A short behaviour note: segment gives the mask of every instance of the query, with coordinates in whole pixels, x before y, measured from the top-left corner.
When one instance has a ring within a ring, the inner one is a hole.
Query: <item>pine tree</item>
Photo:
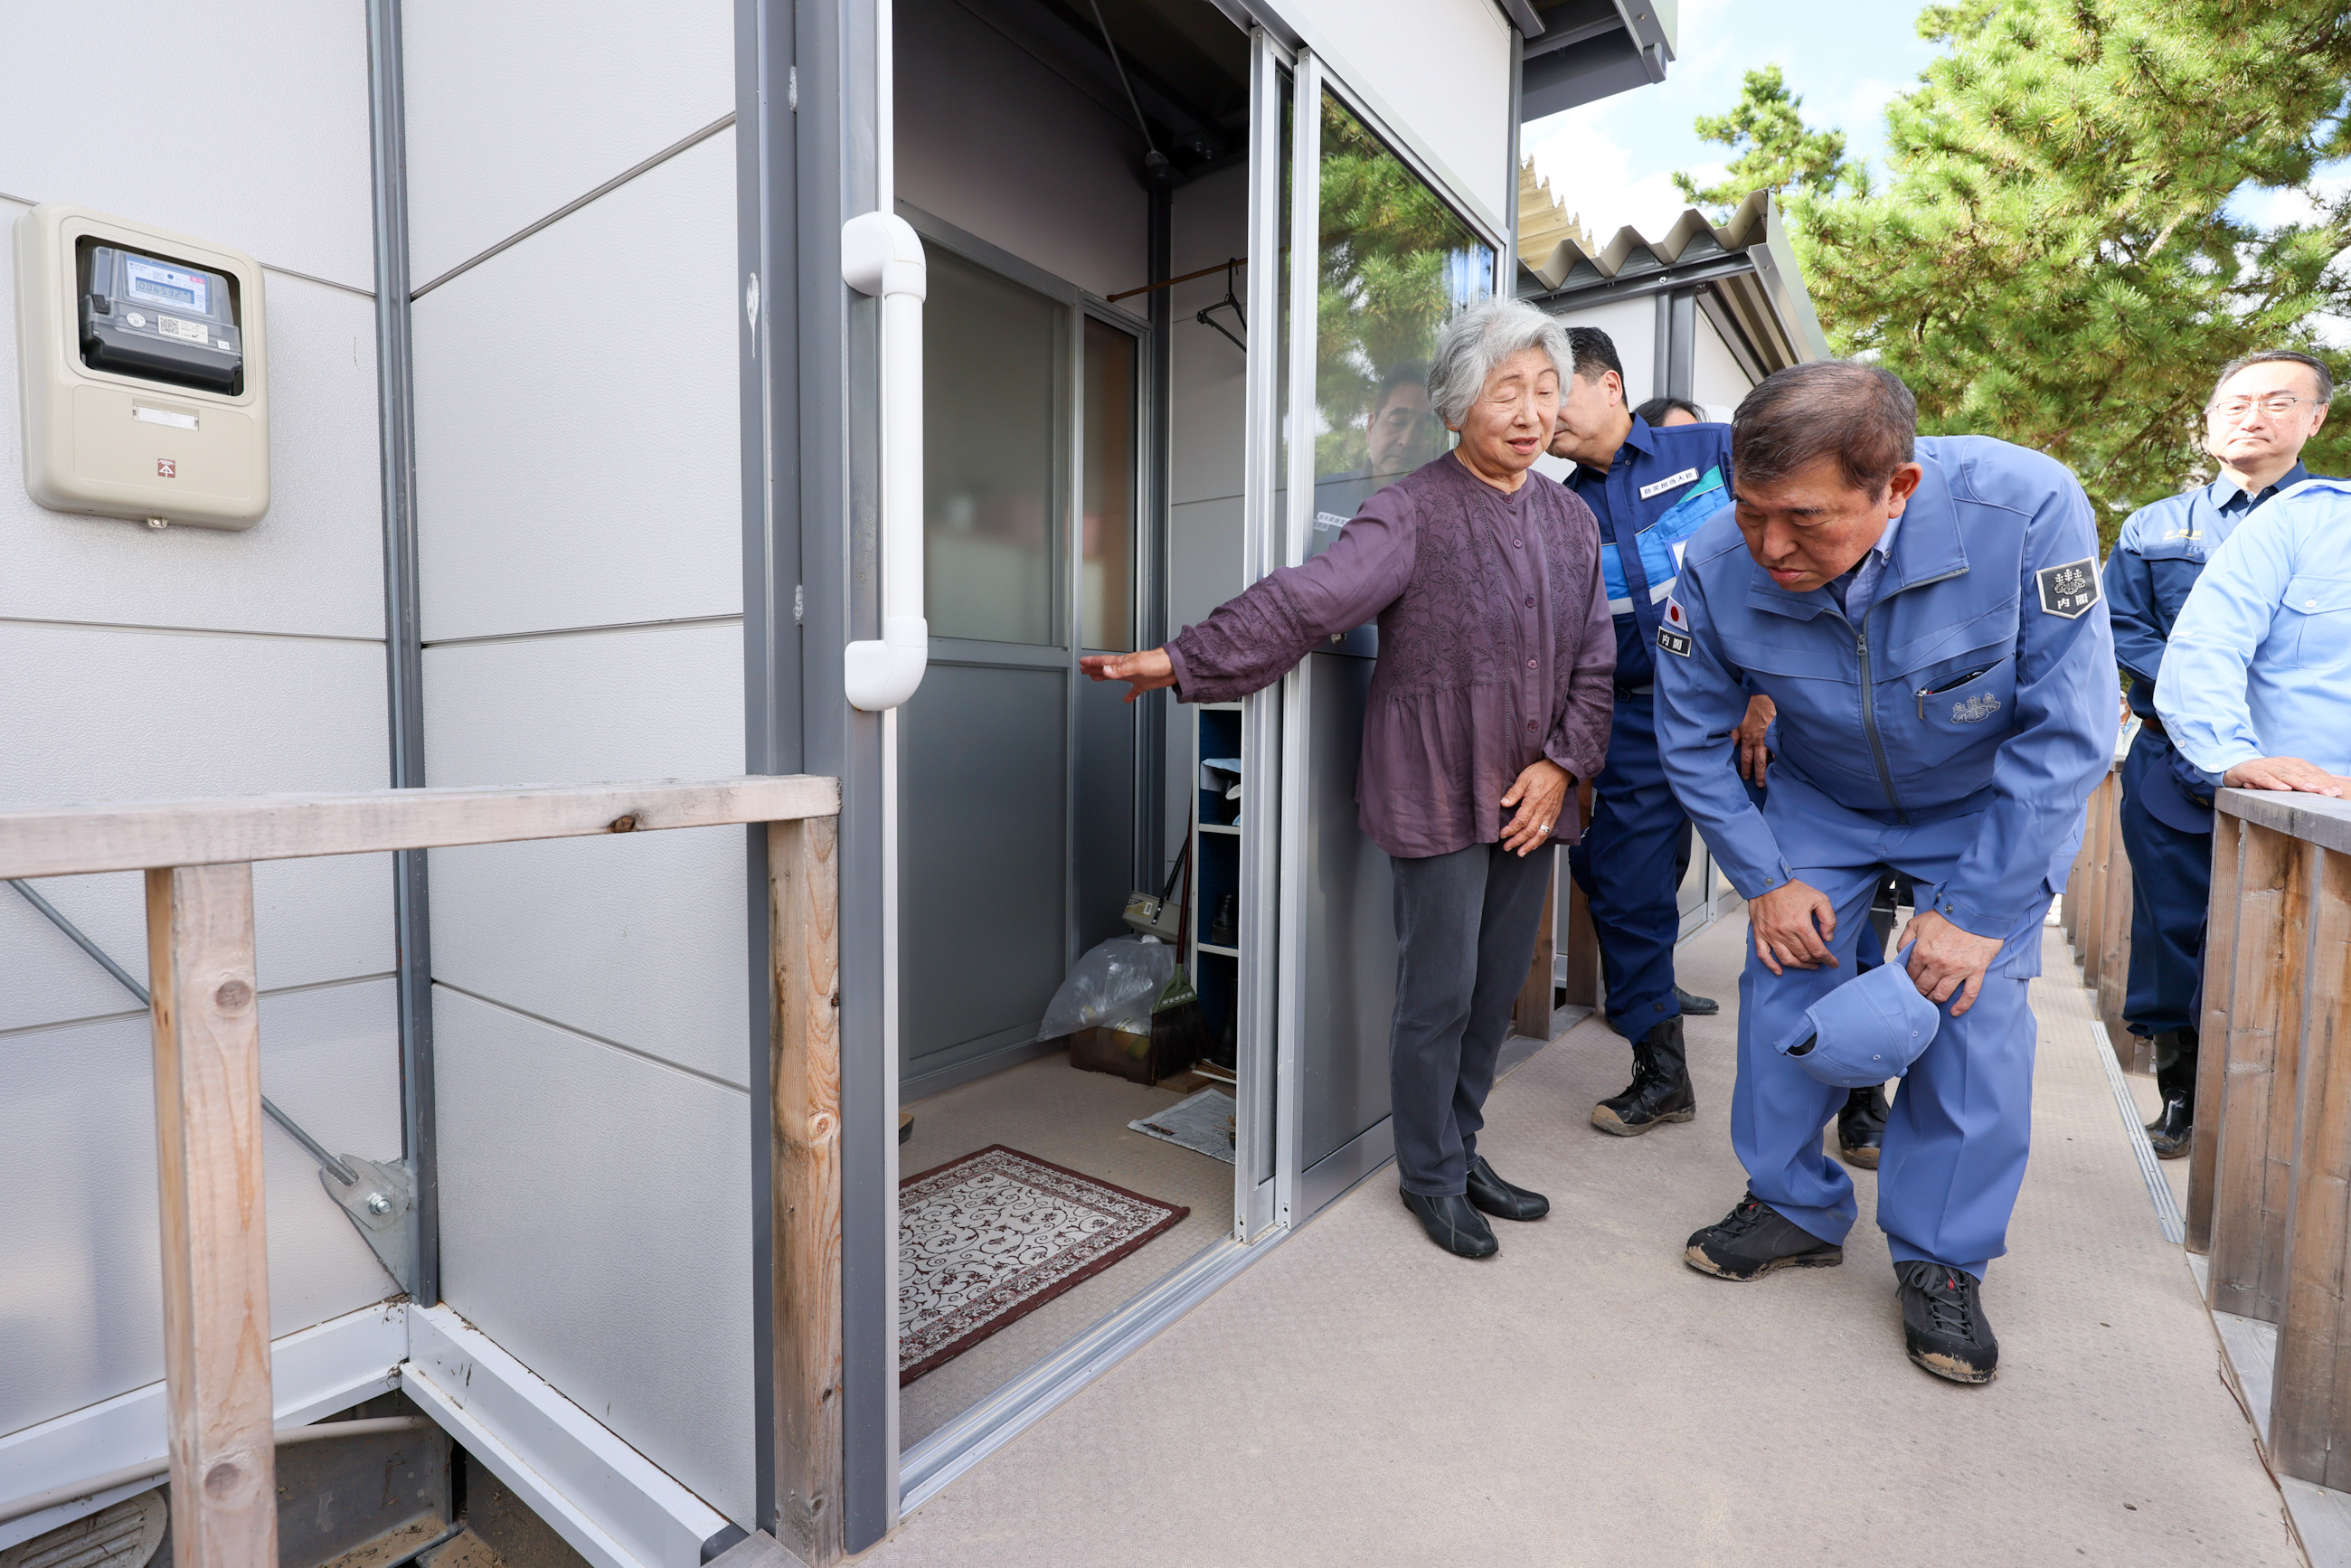
[[[2321,341],[2322,317],[2351,314],[2351,267],[2334,265],[2351,244],[2351,193],[2328,194],[2312,182],[2317,166],[2350,153],[2351,0],[1960,0],[1924,10],[1919,30],[1947,50],[1888,110],[1891,183],[1872,193],[1793,182],[1786,207],[1808,284],[1834,349],[1893,369],[1917,394],[1924,431],[1991,434],[2051,453],[2076,471],[2099,509],[2107,541],[2130,509],[2210,476],[2200,413],[2222,363],[2254,349],[2292,346],[2344,365]],[[1698,126],[1745,121],[1764,132],[1733,169],[1797,166],[1809,134],[1752,73],[1740,109]],[[2307,215],[2268,226],[2250,220],[2243,199],[2266,190],[2301,193]],[[2341,472],[2351,444],[2349,419],[2323,432],[2304,456],[2314,472]]]
[[[1868,192],[1866,167],[1844,157],[1846,140],[1842,131],[1807,130],[1801,118],[1802,98],[1787,90],[1780,66],[1773,65],[1745,72],[1740,102],[1723,115],[1698,117],[1694,127],[1700,139],[1738,151],[1721,183],[1701,189],[1688,173],[1677,172],[1671,178],[1685,200],[1718,209],[1718,216],[1760,189],[1783,195],[1792,189],[1831,196],[1846,190],[1865,196]]]

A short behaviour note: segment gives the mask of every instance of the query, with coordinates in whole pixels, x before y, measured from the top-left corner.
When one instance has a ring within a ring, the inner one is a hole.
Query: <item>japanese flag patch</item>
[[[2043,612],[2076,620],[2100,601],[2099,582],[2095,559],[2085,559],[2075,562],[2044,569],[2035,574],[2041,606]]]
[[[1665,605],[1656,640],[1657,646],[1665,651],[1687,659],[1691,655],[1692,641],[1687,618],[1677,599],[1669,597]]]

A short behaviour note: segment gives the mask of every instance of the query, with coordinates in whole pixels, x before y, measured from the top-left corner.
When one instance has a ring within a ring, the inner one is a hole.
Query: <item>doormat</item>
[[[1128,1123],[1131,1129],[1228,1163],[1234,1164],[1236,1101],[1229,1095],[1214,1088],[1202,1090],[1154,1116]]]
[[[900,1197],[900,1354],[902,1387],[1125,1257],[1187,1217],[1189,1209],[1147,1197],[997,1145],[904,1180]]]

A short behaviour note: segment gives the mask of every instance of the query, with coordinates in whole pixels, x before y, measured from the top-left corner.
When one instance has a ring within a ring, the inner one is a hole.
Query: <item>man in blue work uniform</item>
[[[2212,791],[2199,770],[2175,748],[2154,703],[2156,685],[2174,623],[2210,555],[2269,497],[2308,478],[2298,455],[2325,421],[2333,382],[2326,366],[2303,353],[2273,350],[2239,359],[2223,369],[2206,410],[2206,444],[2221,470],[2212,483],[2139,509],[2126,520],[2103,575],[2117,658],[2129,682],[2129,703],[2143,726],[2123,766],[2119,826],[2134,876],[2131,944],[2123,1015],[2131,1032],[2153,1039],[2162,1113],[2146,1130],[2159,1158],[2182,1157],[2191,1147],[2198,1053],[2198,1003],[2211,855]]]
[[[1878,1176],[1877,1222],[1889,1237],[1910,1359],[1933,1374],[1966,1384],[1991,1380],[1998,1350],[1978,1293],[1989,1260],[1999,1256],[2027,1157],[2034,1032],[2026,984],[2039,970],[2043,915],[2079,842],[2085,800],[2110,760],[2117,722],[2112,639],[2100,602],[2094,516],[2078,482],[2053,460],[1986,437],[1915,438],[1916,403],[1898,380],[1874,367],[1823,361],[1777,371],[1742,402],[1734,424],[1735,501],[1692,537],[1658,635],[1656,728],[1668,779],[1748,906],[1754,947],[1740,982],[1740,1055],[1730,1127],[1750,1188],[1726,1218],[1691,1236],[1684,1257],[1695,1270],[1746,1281],[1782,1268],[1836,1264],[1856,1212],[1852,1179],[1822,1152],[1820,1130],[1844,1096],[1785,1053],[1809,1049],[1805,1014],[1849,977],[1872,895],[1889,871],[1915,879],[1917,913],[1897,939],[1896,961],[1944,1017],[1891,1105]],[[1778,758],[1761,811],[1723,766],[1753,691],[1775,701]]]
[[[1594,328],[1569,329],[1575,369],[1563,393],[1552,454],[1577,465],[1567,484],[1592,509],[1601,528],[1604,575],[1618,639],[1614,706],[1606,766],[1595,781],[1591,827],[1570,852],[1570,871],[1585,895],[1601,948],[1609,1022],[1634,1044],[1635,1075],[1625,1092],[1594,1106],[1591,1123],[1602,1132],[1627,1137],[1694,1116],[1695,1099],[1687,1067],[1682,1015],[1713,1015],[1719,1004],[1681,990],[1675,983],[1674,953],[1680,928],[1679,888],[1690,859],[1690,822],[1666,781],[1653,719],[1653,650],[1687,541],[1728,500],[1730,477],[1730,427],[1719,423],[1687,423],[1658,426],[1627,409],[1621,364],[1609,336]],[[1840,1126],[1840,1146],[1874,1153],[1885,1114],[1882,1093],[1857,1091]],[[1769,700],[1758,695],[1743,718],[1743,771],[1758,786],[1763,783],[1763,735],[1772,717]]]

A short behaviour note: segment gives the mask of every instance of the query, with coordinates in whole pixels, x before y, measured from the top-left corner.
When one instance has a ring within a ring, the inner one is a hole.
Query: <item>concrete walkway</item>
[[[1483,1143],[1506,1175],[1552,1195],[1551,1218],[1502,1230],[1503,1254],[1485,1264],[1454,1260],[1426,1244],[1382,1172],[1172,1329],[935,1499],[860,1561],[888,1568],[1457,1564],[1803,1564],[1881,1561],[1997,1564],[2300,1564],[2243,1416],[2219,1379],[2217,1344],[2179,1249],[2166,1245],[2103,1069],[2090,1007],[2053,929],[2035,1004],[2042,1023],[2032,1158],[2009,1240],[1984,1294],[2003,1353],[1999,1381],[1978,1390],[1939,1383],[1907,1364],[1868,1172],[1844,1266],[1736,1285],[1696,1275],[1678,1260],[1684,1237],[1728,1210],[1744,1184],[1727,1141],[1736,978],[1746,927],[1734,915],[1685,947],[1684,984],[1726,999],[1724,1015],[1688,1027],[1701,1109],[1695,1123],[1628,1142],[1601,1137],[1584,1124],[1589,1106],[1627,1076],[1624,1042],[1588,1021],[1497,1087]]]

